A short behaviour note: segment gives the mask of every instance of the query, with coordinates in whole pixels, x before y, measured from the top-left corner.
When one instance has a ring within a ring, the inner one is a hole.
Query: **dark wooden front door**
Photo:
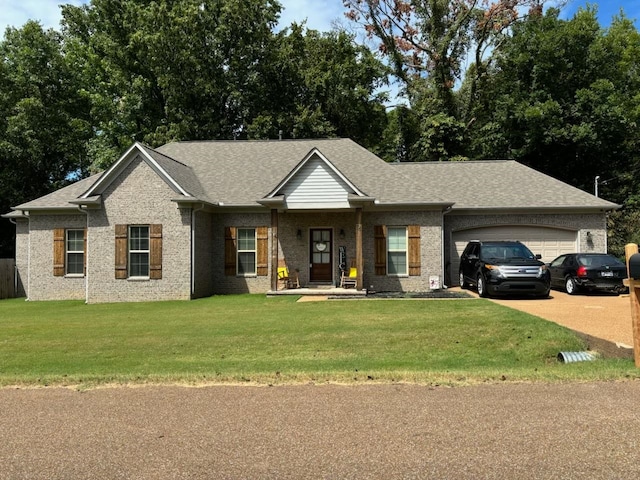
[[[333,259],[332,248],[332,229],[310,229],[310,281],[316,283],[330,283],[333,281],[332,272]]]

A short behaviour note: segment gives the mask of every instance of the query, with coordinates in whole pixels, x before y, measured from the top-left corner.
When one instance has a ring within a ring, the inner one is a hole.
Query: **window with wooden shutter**
[[[375,225],[374,230],[375,270],[375,275],[386,275],[386,251],[387,247],[386,234],[386,227],[383,225]]]
[[[236,241],[236,227],[225,227],[225,276],[236,276],[236,254],[237,250]]]
[[[128,225],[115,225],[115,279],[126,279],[128,275],[127,265],[128,253]]]
[[[150,268],[149,277],[152,279],[162,279],[162,224],[152,224],[150,227]]]
[[[65,229],[56,228],[53,232],[53,276],[64,276],[65,272]]]
[[[421,260],[420,237],[420,225],[408,225],[408,242],[409,264],[409,276],[420,276],[421,272]]]
[[[268,227],[264,226],[257,228],[257,276],[268,276]]]

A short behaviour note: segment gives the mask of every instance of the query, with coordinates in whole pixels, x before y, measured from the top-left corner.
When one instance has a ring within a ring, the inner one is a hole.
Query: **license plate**
[[[601,277],[613,277],[614,275],[615,274],[611,271],[604,271],[602,272],[601,273]]]

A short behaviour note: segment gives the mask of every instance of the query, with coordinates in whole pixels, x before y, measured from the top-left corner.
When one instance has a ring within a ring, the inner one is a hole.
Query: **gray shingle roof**
[[[266,196],[315,148],[364,194],[371,196],[382,202],[405,202],[448,203],[445,199],[430,192],[415,188],[413,181],[369,151],[349,139],[322,139],[318,140],[250,141],[203,141],[170,143],[159,147],[157,151],[192,167],[212,201],[226,204],[255,205],[257,200]]]
[[[160,166],[170,176],[183,188],[193,196],[206,201],[210,201],[193,169],[189,166],[148,147],[141,144],[141,146]]]
[[[360,191],[380,204],[407,204],[453,205],[453,209],[502,209],[525,208],[556,209],[614,209],[618,206],[513,161],[432,162],[422,163],[388,164],[372,153],[349,139],[322,139],[318,140],[250,141],[202,141],[170,143],[155,149],[139,145],[189,196],[211,203],[258,206],[258,201],[268,195],[315,148]],[[89,190],[102,174],[97,174],[52,193],[13,208],[20,210],[47,208],[77,208],[72,202]]]
[[[439,162],[390,164],[419,182],[423,188],[454,202],[453,210],[466,209],[551,208],[555,209],[570,208],[588,208],[609,210],[618,208],[619,206],[581,190],[512,160],[490,160],[489,161]]]
[[[57,190],[49,194],[12,208],[19,210],[54,209],[78,209],[77,205],[69,203],[84,193],[101,177],[102,173],[98,173]]]

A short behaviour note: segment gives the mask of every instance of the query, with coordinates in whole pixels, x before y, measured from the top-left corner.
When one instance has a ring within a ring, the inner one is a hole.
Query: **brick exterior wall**
[[[194,275],[194,285],[193,298],[206,297],[214,294],[215,290],[214,276],[216,273],[214,261],[215,256],[214,252],[216,245],[214,242],[214,232],[213,215],[202,211],[195,211],[195,235],[194,250],[195,264],[193,265]],[[224,244],[222,248],[224,251]]]
[[[191,245],[191,209],[179,209],[176,203],[170,200],[178,195],[143,161],[138,156],[105,191],[102,195],[103,204],[100,210],[91,211],[89,215],[88,256],[89,303],[98,302],[143,301],[189,299],[191,295]],[[115,279],[115,228],[117,224],[139,225],[162,224],[162,279],[153,280]]]
[[[365,288],[372,288],[376,291],[394,291],[421,292],[429,290],[429,276],[438,276],[442,285],[443,264],[442,259],[442,213],[438,211],[417,211],[413,212],[397,212],[375,213],[365,214],[363,222],[363,253],[365,260],[364,276],[363,280]],[[374,225],[400,226],[413,225],[420,225],[420,234],[421,272],[420,276],[414,276],[400,277],[375,275],[374,254]]]
[[[578,232],[579,252],[605,252],[607,244],[606,235],[606,215],[602,212],[592,214],[533,214],[511,215],[498,214],[488,215],[457,215],[453,214],[445,215],[445,252],[445,261],[448,269],[450,261],[450,256],[452,237],[452,232],[473,228],[506,225],[536,226],[560,228]],[[457,277],[457,273],[451,277],[452,273],[447,271],[446,280],[450,282]],[[587,232],[591,232],[591,238],[587,238]]]
[[[213,284],[213,293],[218,294],[241,293],[265,293],[271,289],[271,265],[267,276],[225,276],[225,227],[241,227],[254,228],[262,226],[270,227],[271,221],[270,212],[265,213],[242,213],[214,214],[212,218],[213,232],[213,242],[210,248],[212,263],[211,273]],[[271,228],[269,228],[268,235],[268,257],[270,260],[271,244]]]
[[[16,297],[24,297],[28,296],[27,292],[27,288],[29,280],[28,267],[29,243],[29,221],[26,219],[16,219],[16,252],[17,282]]]
[[[54,228],[75,229],[84,229],[87,224],[87,216],[79,212],[77,214],[57,215],[45,215],[31,214],[29,218],[29,238],[25,241],[19,238],[20,242],[26,243],[27,259],[23,253],[18,253],[16,260],[21,270],[23,262],[28,262],[28,278],[27,295],[29,300],[85,300],[85,278],[76,276],[53,276],[54,261],[53,256],[53,232]],[[19,244],[17,252],[21,250]]]

